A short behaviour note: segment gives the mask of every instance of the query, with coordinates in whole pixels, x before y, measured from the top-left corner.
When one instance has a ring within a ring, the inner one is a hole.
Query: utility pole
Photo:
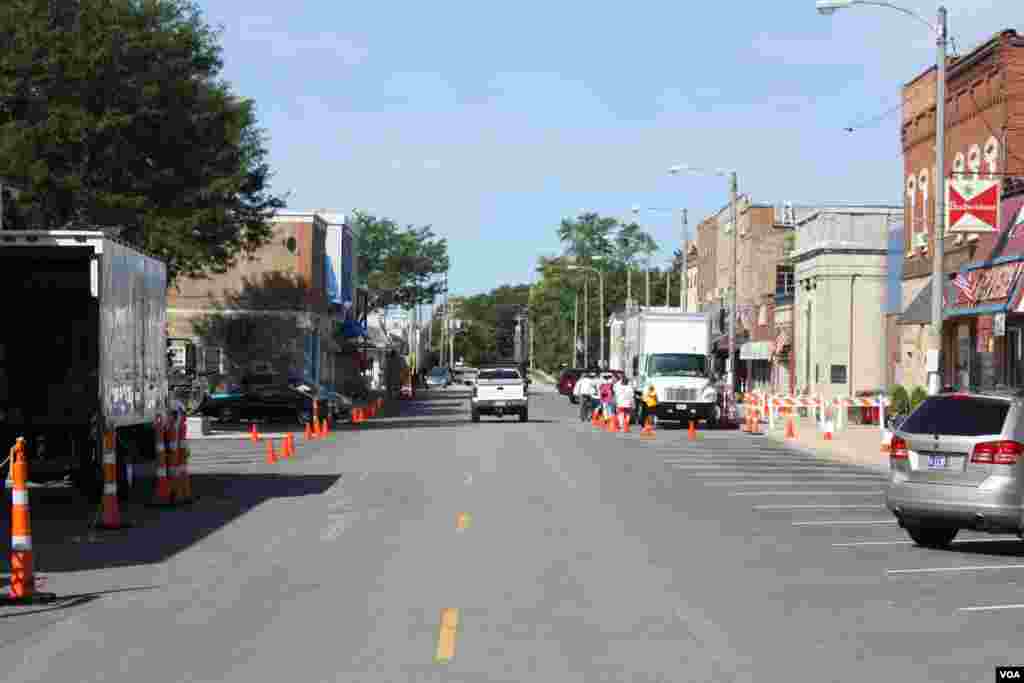
[[[585,279],[584,282],[584,367],[589,369],[589,294],[589,279]]]
[[[734,170],[730,175],[730,210],[732,226],[732,258],[731,281],[731,310],[729,314],[728,326],[729,334],[728,346],[729,356],[727,368],[728,385],[727,392],[729,399],[729,406],[735,406],[735,391],[736,371],[735,367],[736,343],[737,285],[738,218],[737,208],[738,196],[738,186],[737,175]]]
[[[579,359],[579,348],[579,294],[578,289],[575,292],[575,302],[574,309],[573,330],[572,353],[572,359],[570,367],[578,367]]]
[[[932,285],[932,320],[928,354],[935,359],[925,359],[936,368],[928,374],[928,393],[933,396],[941,391],[942,379],[941,352],[942,348],[944,269],[945,195],[946,176],[945,165],[945,128],[947,44],[948,28],[947,11],[944,6],[939,6],[938,14],[936,101],[936,145],[935,149],[936,163],[933,278]]]
[[[441,363],[442,367],[452,367],[450,355],[448,358],[448,365],[444,363],[450,334],[449,325],[450,314],[449,307],[448,278],[448,272],[446,269],[444,283],[444,312],[442,329],[441,348]]]
[[[687,208],[682,209],[682,251],[681,266],[680,307],[684,312],[688,312],[688,293],[689,285],[688,256],[688,237],[687,214]]]
[[[605,329],[606,325],[604,299],[603,276],[598,270],[599,282],[599,303],[600,341],[601,347],[599,356],[602,370],[606,369],[605,342]]]

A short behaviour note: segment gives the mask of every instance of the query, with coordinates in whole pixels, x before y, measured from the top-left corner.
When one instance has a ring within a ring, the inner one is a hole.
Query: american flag
[[[963,295],[970,305],[974,305],[977,301],[974,283],[963,273],[958,273],[954,279],[953,284]]]

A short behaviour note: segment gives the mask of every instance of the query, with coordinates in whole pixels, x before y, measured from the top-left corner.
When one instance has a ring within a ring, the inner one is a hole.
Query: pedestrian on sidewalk
[[[574,397],[576,397],[579,404],[579,413],[580,421],[585,422],[590,419],[592,412],[590,387],[592,380],[589,373],[585,373],[580,376],[574,385],[573,390]]]
[[[623,375],[619,383],[614,386],[614,393],[616,406],[621,429],[625,430],[631,419],[634,401],[633,390],[627,377]]]
[[[614,404],[614,376],[609,373],[602,373],[600,380],[599,396],[602,406],[603,413],[605,420],[610,419],[615,415]]]
[[[657,414],[656,416],[657,397],[656,390],[653,385],[649,385],[643,397],[643,401],[645,405],[645,413],[653,416],[652,419],[656,425]]]

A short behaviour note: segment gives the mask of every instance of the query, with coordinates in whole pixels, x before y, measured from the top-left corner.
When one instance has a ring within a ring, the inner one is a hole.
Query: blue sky
[[[289,209],[362,209],[406,223],[428,224],[450,241],[452,291],[464,294],[485,291],[503,283],[530,282],[537,256],[561,251],[554,231],[561,219],[585,209],[628,219],[632,205],[688,208],[691,226],[727,201],[725,179],[666,176],[667,167],[677,162],[737,169],[741,191],[762,202],[901,201],[902,173],[897,110],[883,120],[849,134],[842,128],[873,119],[899,103],[900,86],[934,61],[934,42],[926,28],[891,10],[860,7],[822,18],[811,0],[650,3],[519,2],[512,5],[485,3],[354,3],[200,0],[210,23],[224,27],[225,74],[239,94],[257,100],[261,125],[267,129],[275,191],[292,191]],[[1023,28],[1019,0],[949,1],[951,32],[963,52],[1005,27]],[[664,248],[657,261],[666,262],[679,240],[678,218],[651,212],[642,222]],[[932,18],[937,4],[908,1],[905,5]]]

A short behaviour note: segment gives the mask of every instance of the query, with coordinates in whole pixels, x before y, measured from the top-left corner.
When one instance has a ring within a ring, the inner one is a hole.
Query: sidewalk
[[[768,438],[778,441],[819,458],[866,467],[880,472],[889,473],[889,455],[880,451],[882,439],[879,427],[871,425],[853,425],[833,434],[833,441],[825,441],[823,432],[819,430],[813,418],[794,418],[796,438],[785,439],[785,419],[777,420],[775,432],[769,433],[767,422],[762,423],[761,430]]]
[[[250,439],[251,424],[255,424],[261,437],[269,439],[280,439],[290,434],[303,434],[303,428],[296,424],[289,424],[285,422],[276,423],[259,420],[246,421],[242,423],[228,424],[220,424],[211,420],[209,433],[205,435],[201,434],[199,429],[190,427],[188,433],[188,440],[233,439]],[[369,399],[354,401],[352,408],[366,408],[371,401],[381,398],[385,400],[385,408],[390,401],[384,391],[371,391]],[[350,414],[349,419],[336,423],[332,423],[332,430],[343,425],[353,425]],[[268,431],[264,432],[265,427]]]

